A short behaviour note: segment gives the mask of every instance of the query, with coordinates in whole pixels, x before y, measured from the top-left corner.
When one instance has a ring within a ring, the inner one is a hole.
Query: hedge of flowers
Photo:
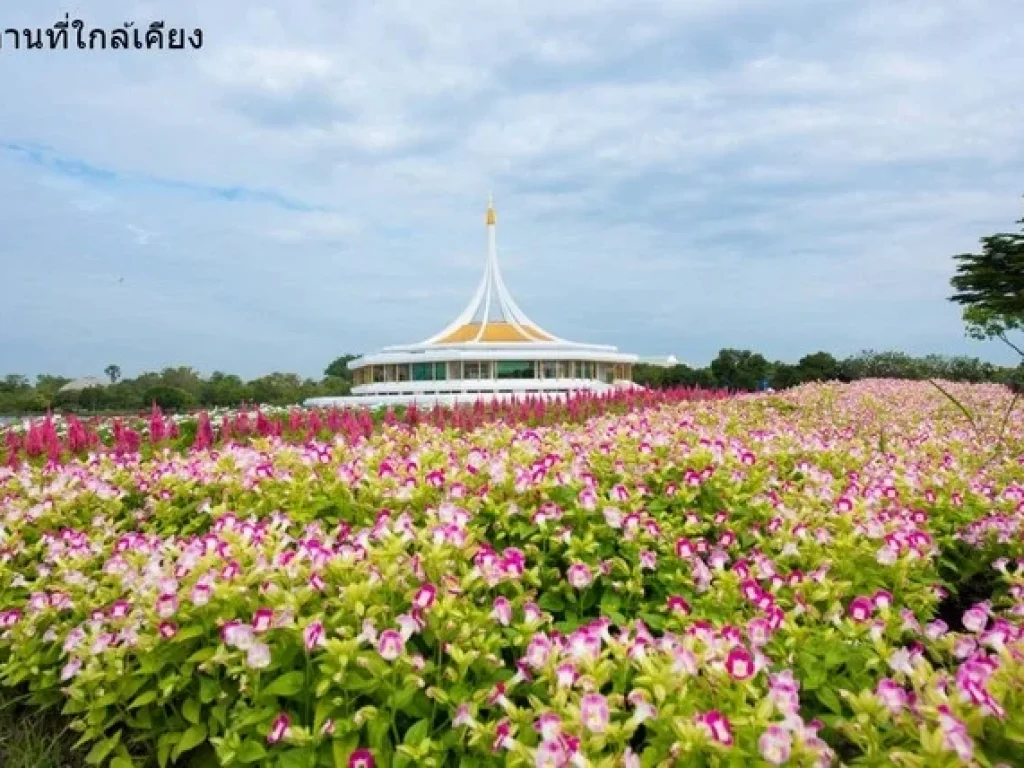
[[[116,766],[185,763],[295,767],[491,765],[584,766],[727,765],[1020,765],[1024,749],[1024,420],[1012,414],[1001,445],[925,383],[863,382],[852,385],[811,385],[783,394],[661,405],[552,428],[494,422],[469,431],[393,423],[367,435],[292,443],[273,435],[203,450],[101,453],[64,463],[0,468],[0,684],[39,706],[60,708],[79,732],[90,763]],[[955,387],[963,401],[992,412],[1008,398],[1002,387]]]
[[[44,460],[54,464],[108,450],[119,454],[143,453],[147,458],[153,450],[168,447],[178,450],[207,449],[225,445],[244,444],[253,438],[276,437],[295,444],[342,437],[353,443],[383,426],[430,424],[440,429],[470,430],[495,421],[536,426],[581,422],[600,414],[621,413],[673,403],[724,399],[731,395],[727,390],[681,387],[650,391],[639,387],[598,394],[582,392],[549,401],[533,395],[501,402],[477,402],[454,407],[436,406],[428,408],[408,407],[371,410],[364,408],[310,408],[259,406],[165,415],[155,403],[149,413],[131,416],[78,418],[75,414],[47,414],[45,418],[31,418],[0,427],[0,460],[14,470],[24,461]]]

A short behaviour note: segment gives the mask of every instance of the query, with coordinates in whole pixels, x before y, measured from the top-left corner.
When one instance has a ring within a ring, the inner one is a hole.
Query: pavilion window
[[[508,361],[502,360],[495,362],[496,370],[495,378],[500,379],[531,379],[535,377],[535,373],[534,369],[535,363],[532,361]]]
[[[468,380],[470,379],[474,380],[482,378],[481,363],[474,361],[463,362],[463,378]]]
[[[557,364],[553,361],[543,361],[540,365],[541,378],[548,379],[557,378]]]
[[[433,373],[434,367],[432,363],[413,363],[411,366],[411,375],[413,381],[429,381],[433,380]]]
[[[442,381],[446,379],[446,364],[443,362],[434,363],[434,380]]]
[[[398,364],[396,367],[396,381],[408,381],[410,377],[409,364]]]

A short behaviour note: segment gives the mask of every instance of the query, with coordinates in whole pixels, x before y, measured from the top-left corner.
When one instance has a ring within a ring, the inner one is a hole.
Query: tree
[[[1022,227],[1022,233],[998,233],[981,239],[982,250],[980,254],[966,253],[953,256],[958,265],[950,282],[955,292],[949,299],[964,307],[963,314],[969,336],[979,339],[998,338],[1024,358],[1024,350],[1006,336],[1008,332],[1024,329],[1024,218],[1018,222]]]
[[[119,366],[115,364],[109,364],[104,370],[105,374],[109,377],[111,384],[115,384],[121,377],[121,370]]]
[[[760,389],[762,381],[768,378],[772,366],[763,355],[746,350],[722,349],[710,365],[711,371],[718,386],[736,390],[754,391]]]
[[[829,381],[838,379],[840,374],[839,364],[835,357],[828,352],[820,351],[802,357],[797,363],[797,375],[801,383],[809,381]]]
[[[352,372],[347,366],[348,362],[357,359],[358,355],[346,354],[337,358],[328,365],[323,374],[327,377],[335,377],[351,381],[352,379]]]

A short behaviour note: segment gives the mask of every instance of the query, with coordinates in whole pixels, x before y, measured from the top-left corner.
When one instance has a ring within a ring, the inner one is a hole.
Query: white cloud
[[[829,343],[840,354],[864,347],[904,346],[913,351],[983,351],[962,339],[957,309],[946,301],[950,254],[973,248],[979,235],[1013,226],[1023,190],[1024,19],[1001,0],[867,0],[863,3],[645,0],[500,0],[472,9],[460,0],[349,4],[182,1],[169,7],[105,0],[89,4],[87,24],[111,27],[129,19],[205,30],[204,50],[179,52],[7,52],[0,53],[0,99],[19,108],[0,111],[0,142],[44,143],[65,164],[41,164],[1,148],[0,281],[34,286],[0,308],[0,322],[27,328],[16,347],[0,342],[0,358],[27,371],[70,366],[101,368],[120,347],[125,371],[163,359],[250,372],[286,367],[314,374],[336,353],[420,338],[451,319],[475,285],[482,260],[481,210],[488,190],[497,194],[504,272],[524,308],[561,336],[614,343],[638,351],[703,360],[728,343],[788,358]],[[83,311],[112,334],[113,353],[63,331]],[[5,10],[4,25],[35,26],[53,22],[35,3]],[[160,307],[139,324],[123,321],[137,307]],[[233,285],[231,304],[220,301],[214,285]],[[41,283],[27,264],[46,265],[50,283]],[[113,293],[120,274],[132,293]],[[118,174],[102,182],[88,169]]]

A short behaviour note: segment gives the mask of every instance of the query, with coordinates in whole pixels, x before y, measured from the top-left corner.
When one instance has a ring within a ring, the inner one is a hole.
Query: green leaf
[[[113,758],[110,764],[110,768],[135,768],[133,761],[127,757],[119,755]]]
[[[390,721],[383,717],[377,717],[369,722],[368,727],[369,746],[380,751],[390,751],[391,743],[390,745],[389,735]]]
[[[817,691],[817,698],[828,707],[831,711],[837,715],[841,715],[843,710],[841,701],[835,691],[831,688],[823,687]]]
[[[262,691],[261,696],[293,696],[301,691],[305,682],[305,673],[301,671],[294,671],[285,674],[278,677]]]
[[[218,695],[221,689],[220,685],[216,679],[203,676],[200,681],[200,701],[205,704],[212,702]]]
[[[423,719],[418,721],[407,730],[403,739],[403,743],[409,745],[417,745],[428,737],[430,732],[430,723],[429,719]]]
[[[199,723],[202,709],[200,702],[194,698],[189,698],[184,704],[182,708],[182,714],[187,721],[193,724]]]
[[[151,689],[141,694],[133,701],[129,704],[128,709],[134,709],[151,703],[157,700],[158,694],[156,690]]]
[[[175,747],[173,753],[175,760],[182,754],[200,745],[206,740],[207,732],[206,726],[200,723],[191,726],[190,728],[183,732],[180,740]]]
[[[542,610],[549,611],[559,611],[564,609],[565,605],[563,598],[559,594],[552,592],[545,592],[540,598],[537,604]]]
[[[85,760],[88,764],[93,765],[102,763],[107,756],[116,748],[120,741],[121,732],[117,731],[114,735],[96,743],[86,756]]]
[[[282,768],[309,768],[313,763],[311,759],[315,753],[308,747],[302,748],[293,748],[278,754],[278,765]]]
[[[237,759],[243,763],[254,763],[263,760],[267,752],[263,744],[259,741],[251,739],[247,739],[242,745],[237,754]]]

